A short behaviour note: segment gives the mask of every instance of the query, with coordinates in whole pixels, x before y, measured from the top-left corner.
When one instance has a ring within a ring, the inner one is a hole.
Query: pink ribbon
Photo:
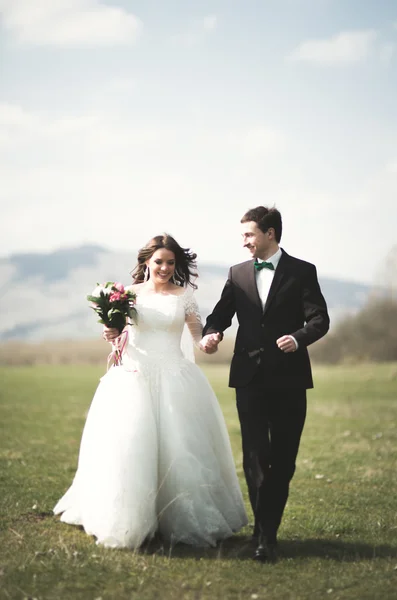
[[[107,370],[109,370],[110,366],[120,366],[122,363],[122,356],[128,342],[128,331],[126,328],[115,341],[116,342],[112,342],[112,350],[108,357],[107,362]]]

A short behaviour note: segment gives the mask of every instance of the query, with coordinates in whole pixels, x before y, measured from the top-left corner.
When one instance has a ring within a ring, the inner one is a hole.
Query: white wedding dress
[[[96,536],[98,545],[137,548],[157,531],[172,543],[182,542],[199,546],[213,545],[237,531],[248,522],[233,460],[227,429],[215,395],[202,371],[182,353],[181,342],[185,322],[196,342],[200,339],[202,327],[195,298],[188,290],[179,295],[137,293],[138,324],[129,328],[129,342],[124,353],[122,366],[112,367],[101,380],[90,407],[82,437],[77,471],[72,485],[54,508],[54,514],[63,513],[61,520],[69,524],[82,525],[87,533]]]

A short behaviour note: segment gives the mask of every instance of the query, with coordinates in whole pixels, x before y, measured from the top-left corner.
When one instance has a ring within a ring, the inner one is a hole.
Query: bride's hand
[[[202,351],[208,354],[214,354],[218,349],[218,345],[221,340],[221,335],[218,333],[214,333],[212,334],[208,334],[202,338],[203,339],[199,342],[199,346]]]
[[[113,342],[118,338],[120,334],[117,328],[109,328],[105,326],[103,328],[103,332],[102,337],[108,342]]]

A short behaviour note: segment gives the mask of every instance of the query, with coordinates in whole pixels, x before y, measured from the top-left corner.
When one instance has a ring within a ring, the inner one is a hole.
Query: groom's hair
[[[258,206],[258,207],[248,210],[243,216],[240,222],[244,223],[252,221],[256,223],[258,227],[262,232],[266,233],[269,228],[274,228],[276,240],[279,244],[282,234],[282,221],[281,214],[275,207],[269,208],[262,206]]]

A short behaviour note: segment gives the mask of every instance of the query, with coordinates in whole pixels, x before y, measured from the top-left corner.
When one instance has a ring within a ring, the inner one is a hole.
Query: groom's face
[[[249,221],[251,222],[241,223],[242,231],[243,246],[248,249],[253,258],[266,258],[269,249],[271,245],[271,241],[267,232],[265,233],[260,229],[254,221]]]

